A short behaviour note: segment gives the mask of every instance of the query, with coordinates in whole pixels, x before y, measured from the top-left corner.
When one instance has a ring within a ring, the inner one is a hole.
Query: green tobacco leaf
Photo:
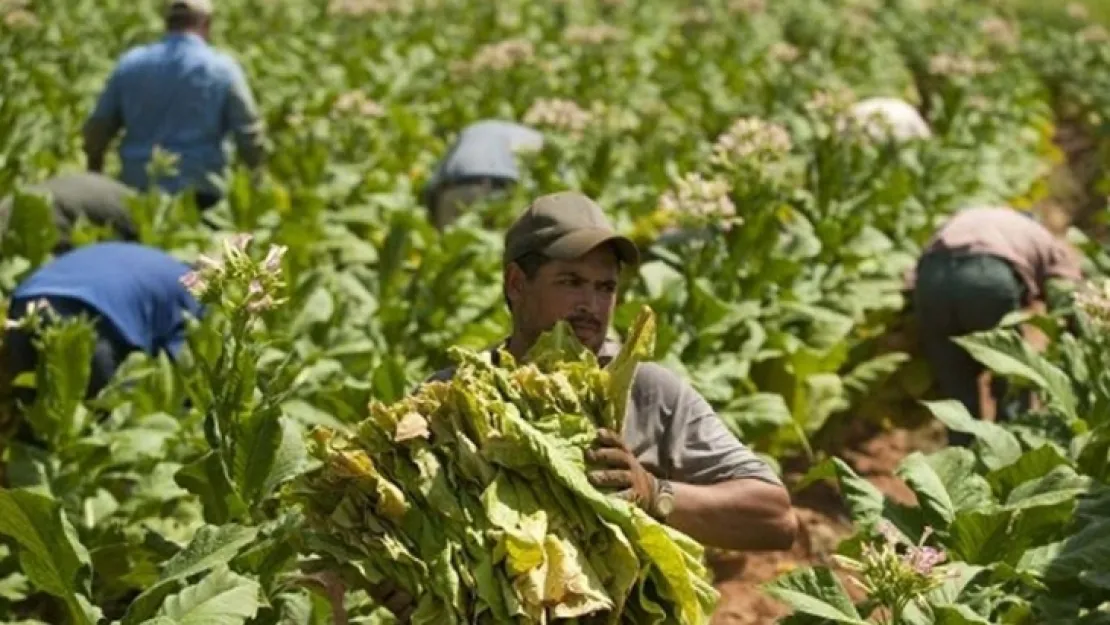
[[[584,360],[596,360],[589,351],[578,339],[569,323],[561,320],[538,338],[525,356],[524,360],[546,370],[561,362],[576,362]]]
[[[175,473],[176,484],[200,497],[203,505],[205,521],[214,524],[222,524],[238,518],[247,511],[247,506],[237,494],[218,453],[212,450]]]
[[[992,621],[975,613],[971,608],[965,605],[944,605],[933,608],[936,625],[992,625]]]
[[[27,416],[32,427],[41,438],[51,443],[51,448],[57,448],[76,437],[83,424],[84,409],[83,403],[90,376],[92,356],[95,344],[95,331],[91,322],[84,318],[67,318],[45,328],[38,337],[41,342],[40,356],[37,366],[36,381],[49,380],[49,384],[40,389]]]
[[[982,510],[996,505],[989,482],[976,472],[977,462],[974,453],[967,449],[959,447],[952,447],[941,450],[926,457],[927,462],[940,479],[947,491],[955,511],[978,509]]]
[[[811,569],[800,569],[783,576],[764,586],[766,592],[795,611],[835,622],[856,625],[866,625],[867,621],[860,616],[847,592],[834,573],[825,566]]]
[[[259,586],[256,581],[233,573],[224,565],[212,571],[197,584],[185,588],[179,593],[168,597],[155,619],[162,618],[175,625],[242,625],[255,615],[259,607]]]
[[[256,539],[258,532],[256,528],[233,525],[215,526],[209,525],[199,528],[190,543],[166,563],[158,582],[146,590],[132,602],[123,620],[123,625],[133,625],[153,617],[165,597],[179,588],[178,582],[231,561],[244,548]]]
[[[902,478],[915,494],[919,505],[925,513],[927,522],[937,528],[946,528],[955,517],[956,508],[943,481],[930,464],[920,452],[915,452],[903,460],[896,472],[897,476]]]
[[[958,400],[923,402],[934,416],[952,430],[970,434],[976,438],[979,444],[979,454],[982,461],[988,469],[995,470],[1014,463],[1021,457],[1020,443],[1012,434],[999,425],[974,419]]]
[[[250,506],[256,506],[271,495],[277,487],[298,475],[307,465],[307,450],[301,430],[295,423],[280,416],[280,407],[274,406],[270,409],[257,411],[242,421],[236,444],[234,475],[238,491]]]
[[[958,513],[949,530],[949,547],[963,560],[971,564],[988,565],[996,561],[1006,561],[1015,547],[1021,548],[1012,535],[1013,511],[981,511],[969,510]]]
[[[1012,490],[1019,485],[1046,475],[1056,467],[1070,464],[1068,460],[1053,447],[1049,445],[1045,445],[1022,455],[1015,463],[1002,467],[987,474],[986,478],[990,483],[996,494],[1002,499],[1008,498]]]
[[[0,489],[0,532],[13,538],[19,545],[19,561],[24,574],[36,588],[62,599],[66,604],[71,622],[80,625],[95,623],[96,619],[87,610],[80,597],[87,589],[87,577],[90,573],[91,562],[85,547],[77,540],[75,531],[65,516],[59,503],[44,496],[23,491]]]
[[[650,308],[645,306],[641,310],[633,324],[625,343],[616,357],[606,367],[610,374],[608,388],[612,413],[608,420],[608,428],[618,432],[622,430],[627,403],[637,368],[639,362],[652,358],[656,332],[654,315]]]
[[[996,373],[1026,380],[1047,393],[1048,404],[1070,419],[1077,419],[1078,402],[1067,374],[1052,364],[1043,356],[1035,352],[1016,330],[998,329],[965,337],[958,337],[953,340],[966,349],[973,357]]]
[[[1006,506],[1012,508],[1025,508],[1056,505],[1063,502],[1077,503],[1077,498],[1091,490],[1092,482],[1090,478],[1077,474],[1070,466],[1060,465],[1041,477],[1030,480],[1013,489],[1006,501]]]
[[[1042,555],[1052,555],[1044,572],[1047,580],[1054,581],[1074,580],[1083,572],[1090,574],[1110,571],[1110,521],[1104,521],[1091,525],[1059,544],[1058,548]],[[1032,554],[1026,557],[1036,559]]]
[[[755,431],[760,432],[776,429],[789,425],[793,419],[783,396],[776,393],[757,393],[752,395],[746,395],[735,400],[724,410],[720,411],[720,417],[730,429],[742,439],[744,434]]]
[[[843,378],[843,384],[857,398],[866,396],[901,368],[903,364],[910,360],[910,356],[902,352],[894,352],[885,354],[862,363],[857,366]]]
[[[882,517],[884,506],[884,496],[874,485],[859,476],[840,458],[830,458],[812,467],[794,489],[796,493],[817,481],[834,477],[838,480],[842,494],[848,505],[854,523],[865,525],[876,524]]]
[[[54,216],[54,206],[48,195],[34,190],[27,191],[17,190],[11,197],[9,205],[4,208],[4,230],[0,245],[4,257],[24,257],[31,263],[31,267],[35,268],[44,263],[51,254],[59,239],[59,235]]]

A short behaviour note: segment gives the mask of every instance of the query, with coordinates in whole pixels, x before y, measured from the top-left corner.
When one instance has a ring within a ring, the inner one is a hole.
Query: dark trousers
[[[981,418],[978,379],[985,368],[951,339],[957,337],[994,328],[1008,314],[1021,308],[1027,295],[1024,284],[1009,261],[994,256],[942,250],[928,253],[919,261],[913,303],[924,355],[933,373],[938,389],[944,397],[960,401],[974,418]],[[991,384],[991,395],[1001,401],[1008,389],[1004,379],[994,378]],[[972,440],[968,434],[949,432],[949,444],[967,446]],[[998,418],[1004,421],[1009,415],[1000,404]]]
[[[214,192],[195,192],[195,201],[198,209],[202,211],[207,210],[219,202],[222,198],[221,194]]]
[[[77,300],[61,297],[47,297],[51,309],[61,318],[72,318],[83,314],[94,321],[96,333],[96,340],[91,360],[90,378],[86,390],[86,399],[94,397],[106,386],[127,356],[135,349],[126,341],[113,324],[86,304]],[[4,371],[11,381],[23,373],[37,371],[39,356],[34,337],[28,332],[16,328],[5,332]],[[33,404],[37,395],[35,389],[12,387],[12,399],[25,406]],[[9,316],[13,320],[22,319],[26,314],[29,302],[19,301],[13,303]],[[32,443],[30,427],[24,422],[20,427],[19,439]],[[38,312],[45,323],[50,323],[50,314],[43,312]],[[49,379],[35,381],[38,386],[51,384]]]

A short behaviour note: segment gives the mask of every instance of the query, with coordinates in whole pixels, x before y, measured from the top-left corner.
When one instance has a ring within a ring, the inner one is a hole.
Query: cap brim
[[[623,236],[616,234],[610,230],[598,228],[577,230],[558,239],[542,250],[548,257],[563,260],[570,260],[582,257],[597,247],[607,243],[612,245],[619,259],[625,264],[638,265],[640,261],[639,250],[631,240]]]

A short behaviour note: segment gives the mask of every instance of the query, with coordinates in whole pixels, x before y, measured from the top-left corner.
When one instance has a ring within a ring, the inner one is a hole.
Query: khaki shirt
[[[1012,209],[987,207],[963,210],[951,217],[926,245],[925,253],[938,250],[947,250],[1000,257],[1012,265],[1027,288],[1030,300],[1042,299],[1047,281],[1054,278],[1077,281],[1082,278],[1079,254],[1034,220]],[[916,277],[915,271],[906,275],[906,288],[913,289]]]
[[[688,383],[672,371],[656,363],[646,362],[639,365],[633,382],[622,433],[623,440],[644,467],[656,477],[682,483],[705,485],[741,478],[753,478],[777,485],[782,483],[772,468],[732,434],[705,399]],[[619,348],[615,342],[609,340],[600,351],[599,358],[605,363],[614,356]],[[453,367],[435,373],[428,381],[448,381],[453,375]]]

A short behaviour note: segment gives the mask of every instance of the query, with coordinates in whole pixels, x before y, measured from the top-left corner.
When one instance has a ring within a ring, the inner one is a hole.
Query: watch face
[[[674,497],[668,494],[664,494],[658,499],[657,507],[660,514],[664,517],[668,516],[673,511],[674,505]]]

